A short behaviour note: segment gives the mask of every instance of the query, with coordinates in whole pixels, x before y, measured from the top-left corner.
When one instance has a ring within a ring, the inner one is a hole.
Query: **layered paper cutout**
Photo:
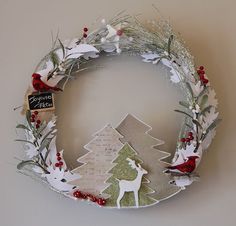
[[[108,172],[115,164],[111,162],[117,157],[118,152],[122,147],[123,145],[119,139],[123,137],[110,125],[107,125],[101,130],[94,134],[94,139],[83,147],[89,152],[78,159],[78,162],[83,163],[83,165],[73,170],[74,173],[80,173],[81,178],[75,181],[73,181],[73,185],[78,186],[81,191],[87,192],[94,195],[100,195],[101,193],[109,184],[105,182],[111,175]]]
[[[163,172],[165,169],[166,163],[161,160],[171,155],[166,152],[161,151],[153,147],[163,144],[164,142],[157,139],[147,133],[152,129],[151,127],[135,117],[129,114],[128,114],[124,120],[120,124],[116,129],[124,137],[120,139],[124,143],[129,143],[132,148],[138,153],[140,157],[143,161],[143,167],[148,171],[147,178],[150,182],[150,186],[155,192],[152,194],[150,194],[150,198],[154,198],[157,202],[168,197],[173,195],[180,191],[179,188],[169,183],[171,179],[165,174]]]
[[[77,161],[83,164],[72,171],[81,177],[69,183],[75,186],[81,191],[104,198],[106,198],[106,207],[119,208],[129,208],[149,206],[159,202],[161,200],[173,195],[182,189],[171,183],[169,176],[164,172],[167,165],[163,160],[171,154],[159,150],[153,147],[163,144],[164,142],[155,138],[148,134],[152,128],[137,118],[129,114],[125,118],[115,130],[110,124],[94,134],[94,139],[83,147],[89,152],[77,159]]]
[[[150,183],[147,179],[143,178],[143,175],[149,173],[140,166],[140,168],[135,164],[137,163],[141,165],[142,161],[139,157],[138,153],[137,153],[127,142],[119,152],[118,157],[112,162],[117,164],[108,172],[112,175],[107,181],[112,184],[102,193],[111,195],[107,201],[107,206],[116,207],[120,208],[121,207],[130,207],[147,206],[156,203],[156,201],[150,197],[148,195],[154,192],[147,184]]]

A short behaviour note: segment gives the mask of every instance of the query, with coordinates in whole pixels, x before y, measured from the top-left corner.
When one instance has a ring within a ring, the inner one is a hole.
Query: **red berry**
[[[186,142],[190,142],[190,138],[186,138]]]
[[[204,79],[203,82],[205,85],[210,81],[208,79]]]
[[[81,192],[77,190],[78,191],[76,191],[72,194],[77,198],[81,198]]]
[[[31,122],[35,122],[35,119],[33,118],[31,118]]]
[[[36,125],[37,130],[40,126],[39,124],[36,124]]]
[[[87,38],[87,34],[85,32],[83,35],[84,38]]]
[[[195,138],[192,136],[189,137],[191,141],[192,140]]]
[[[202,70],[201,69],[200,74],[204,75],[206,73],[204,72],[206,71]]]
[[[204,70],[204,66],[200,66],[199,68],[200,70]]]
[[[119,31],[118,29],[116,33],[118,36],[122,36],[123,32],[123,30],[121,29]]]
[[[61,157],[57,157],[57,160],[60,161],[61,159]]]
[[[62,160],[61,162],[60,160],[59,165],[62,166],[63,164]]]
[[[97,201],[96,197],[92,196],[94,195],[88,194],[87,196],[87,200],[88,199],[93,202],[96,202]]]
[[[59,167],[61,165],[59,163],[55,163],[55,167]]]
[[[34,114],[37,115],[38,115],[38,111],[34,111]]]
[[[38,123],[36,124],[40,124],[41,122],[42,121],[38,119],[36,122]]]
[[[181,141],[182,142],[186,142],[186,139],[185,138],[181,138],[180,142]]]
[[[97,202],[100,206],[104,206],[106,204],[106,200],[101,198],[100,197],[97,201]]]
[[[191,137],[193,136],[193,133],[192,132],[188,132],[188,136]]]
[[[199,77],[202,82],[205,78],[204,75],[200,75]]]
[[[82,193],[80,194],[80,198],[85,199],[87,199],[87,195]]]
[[[31,116],[31,118],[35,119],[33,118],[37,117],[33,114]]]
[[[88,32],[88,28],[86,27],[84,27],[83,30],[84,32]]]
[[[59,151],[56,155],[57,155],[59,158],[61,154],[60,153]]]

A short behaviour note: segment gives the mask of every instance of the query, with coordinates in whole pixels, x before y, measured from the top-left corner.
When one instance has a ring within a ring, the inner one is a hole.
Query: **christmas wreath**
[[[104,207],[117,208],[123,208],[144,207],[153,205],[176,194],[194,181],[199,177],[195,172],[203,154],[210,144],[215,135],[215,128],[219,122],[215,92],[211,87],[203,65],[195,69],[193,58],[178,35],[174,33],[170,25],[161,19],[146,26],[140,23],[137,19],[127,15],[120,14],[109,21],[102,20],[98,29],[90,32],[88,28],[84,28],[81,37],[70,40],[62,41],[57,36],[50,51],[40,62],[32,75],[32,81],[26,93],[22,112],[26,119],[24,123],[19,124],[15,127],[24,131],[23,138],[16,140],[24,143],[26,159],[20,161],[17,167],[20,172],[44,182],[52,189],[68,197],[78,200],[86,200]],[[174,157],[170,164],[164,161],[171,154],[156,149],[155,146],[161,145],[163,142],[149,135],[151,127],[131,114],[127,115],[115,129],[109,124],[96,133],[91,141],[83,147],[88,151],[85,155],[80,156],[78,160],[82,165],[74,169],[68,168],[63,156],[63,151],[58,150],[56,146],[57,131],[56,126],[56,117],[54,113],[54,96],[63,91],[68,81],[73,78],[80,72],[92,67],[91,65],[94,59],[108,54],[113,55],[123,53],[139,56],[143,62],[155,64],[163,64],[170,70],[170,81],[179,86],[186,96],[185,100],[179,101],[180,107],[176,112],[184,115],[184,121],[179,136]]]

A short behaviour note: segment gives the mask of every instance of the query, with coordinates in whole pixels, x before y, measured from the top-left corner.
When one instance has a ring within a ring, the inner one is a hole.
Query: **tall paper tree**
[[[119,139],[123,137],[110,125],[107,125],[101,130],[94,134],[94,139],[84,146],[85,149],[89,151],[89,152],[81,157],[77,161],[84,164],[73,170],[74,173],[77,173],[82,177],[79,179],[71,182],[71,184],[76,185],[82,191],[90,193],[97,196],[101,194],[101,193],[109,184],[105,182],[111,175],[107,172],[116,164],[112,163],[112,162],[117,156],[118,151],[124,146]]]
[[[132,168],[127,159],[131,159],[138,163],[142,164],[142,160],[139,157],[135,151],[127,142],[119,152],[117,158],[112,162],[116,164],[109,172],[113,175],[105,182],[112,184],[102,192],[104,193],[102,194],[109,195],[109,197],[107,201],[106,206],[117,207],[117,200],[121,190],[119,186],[119,180],[126,180],[132,183],[136,183],[134,179],[137,179],[138,173],[136,169]],[[143,176],[141,182],[141,186],[138,193],[139,206],[147,206],[156,203],[156,201],[147,195],[155,192],[151,188],[146,185],[150,182]],[[135,201],[134,192],[130,191],[125,193],[122,198],[120,202],[121,207],[136,207]],[[127,186],[132,187],[132,184]]]
[[[150,182],[150,187],[156,191],[152,194],[150,194],[150,197],[154,198],[157,202],[170,196],[180,191],[179,187],[169,184],[170,180],[169,176],[162,172],[165,170],[166,163],[161,160],[167,158],[170,154],[159,150],[153,147],[163,144],[164,142],[157,139],[148,134],[148,133],[152,128],[135,117],[129,114],[120,124],[116,129],[123,137],[121,139],[122,143],[130,143],[131,147],[135,149],[138,154],[143,161],[143,166],[148,172],[147,178]]]

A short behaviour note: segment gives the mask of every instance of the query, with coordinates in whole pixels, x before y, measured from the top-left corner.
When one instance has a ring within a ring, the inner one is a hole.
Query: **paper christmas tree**
[[[149,135],[148,133],[152,128],[144,123],[133,116],[129,114],[120,124],[117,128],[117,130],[123,137],[121,139],[122,143],[129,143],[132,148],[137,152],[139,156],[143,161],[143,168],[148,171],[147,178],[150,182],[149,186],[155,191],[154,193],[149,195],[150,198],[154,198],[156,201],[164,199],[176,193],[181,190],[175,186],[170,184],[170,178],[164,172],[166,164],[162,160],[171,154],[161,151],[157,150],[157,149],[153,147],[158,145],[163,144],[163,142]]]
[[[73,170],[74,173],[77,173],[82,177],[79,179],[71,182],[71,184],[78,186],[80,190],[97,196],[101,194],[101,193],[109,184],[104,182],[112,175],[107,172],[116,164],[112,163],[112,162],[117,156],[118,151],[124,146],[119,139],[123,137],[110,125],[107,125],[101,130],[94,134],[94,139],[84,146],[85,149],[89,151],[89,152],[78,159],[77,161],[84,164]]]
[[[137,183],[142,183],[140,188],[138,191],[138,204],[140,206],[153,205],[156,201],[147,195],[155,192],[146,185],[150,182],[144,177],[139,172],[139,168],[137,171],[135,164],[139,164],[143,163],[135,151],[130,145],[126,143],[123,148],[119,152],[117,158],[112,162],[116,164],[109,172],[113,175],[105,182],[112,184],[102,192],[105,194],[110,196],[107,201],[106,205],[109,206],[116,207],[120,204],[121,207],[134,207],[138,205],[135,203],[135,197],[134,195],[135,189],[139,184]],[[119,185],[122,180],[126,180],[125,184],[123,184],[123,187],[119,186]],[[121,194],[121,200],[117,205],[118,198]],[[130,192],[121,192],[124,190],[128,190]],[[129,163],[133,161],[133,166]],[[149,172],[144,170],[145,174]]]

